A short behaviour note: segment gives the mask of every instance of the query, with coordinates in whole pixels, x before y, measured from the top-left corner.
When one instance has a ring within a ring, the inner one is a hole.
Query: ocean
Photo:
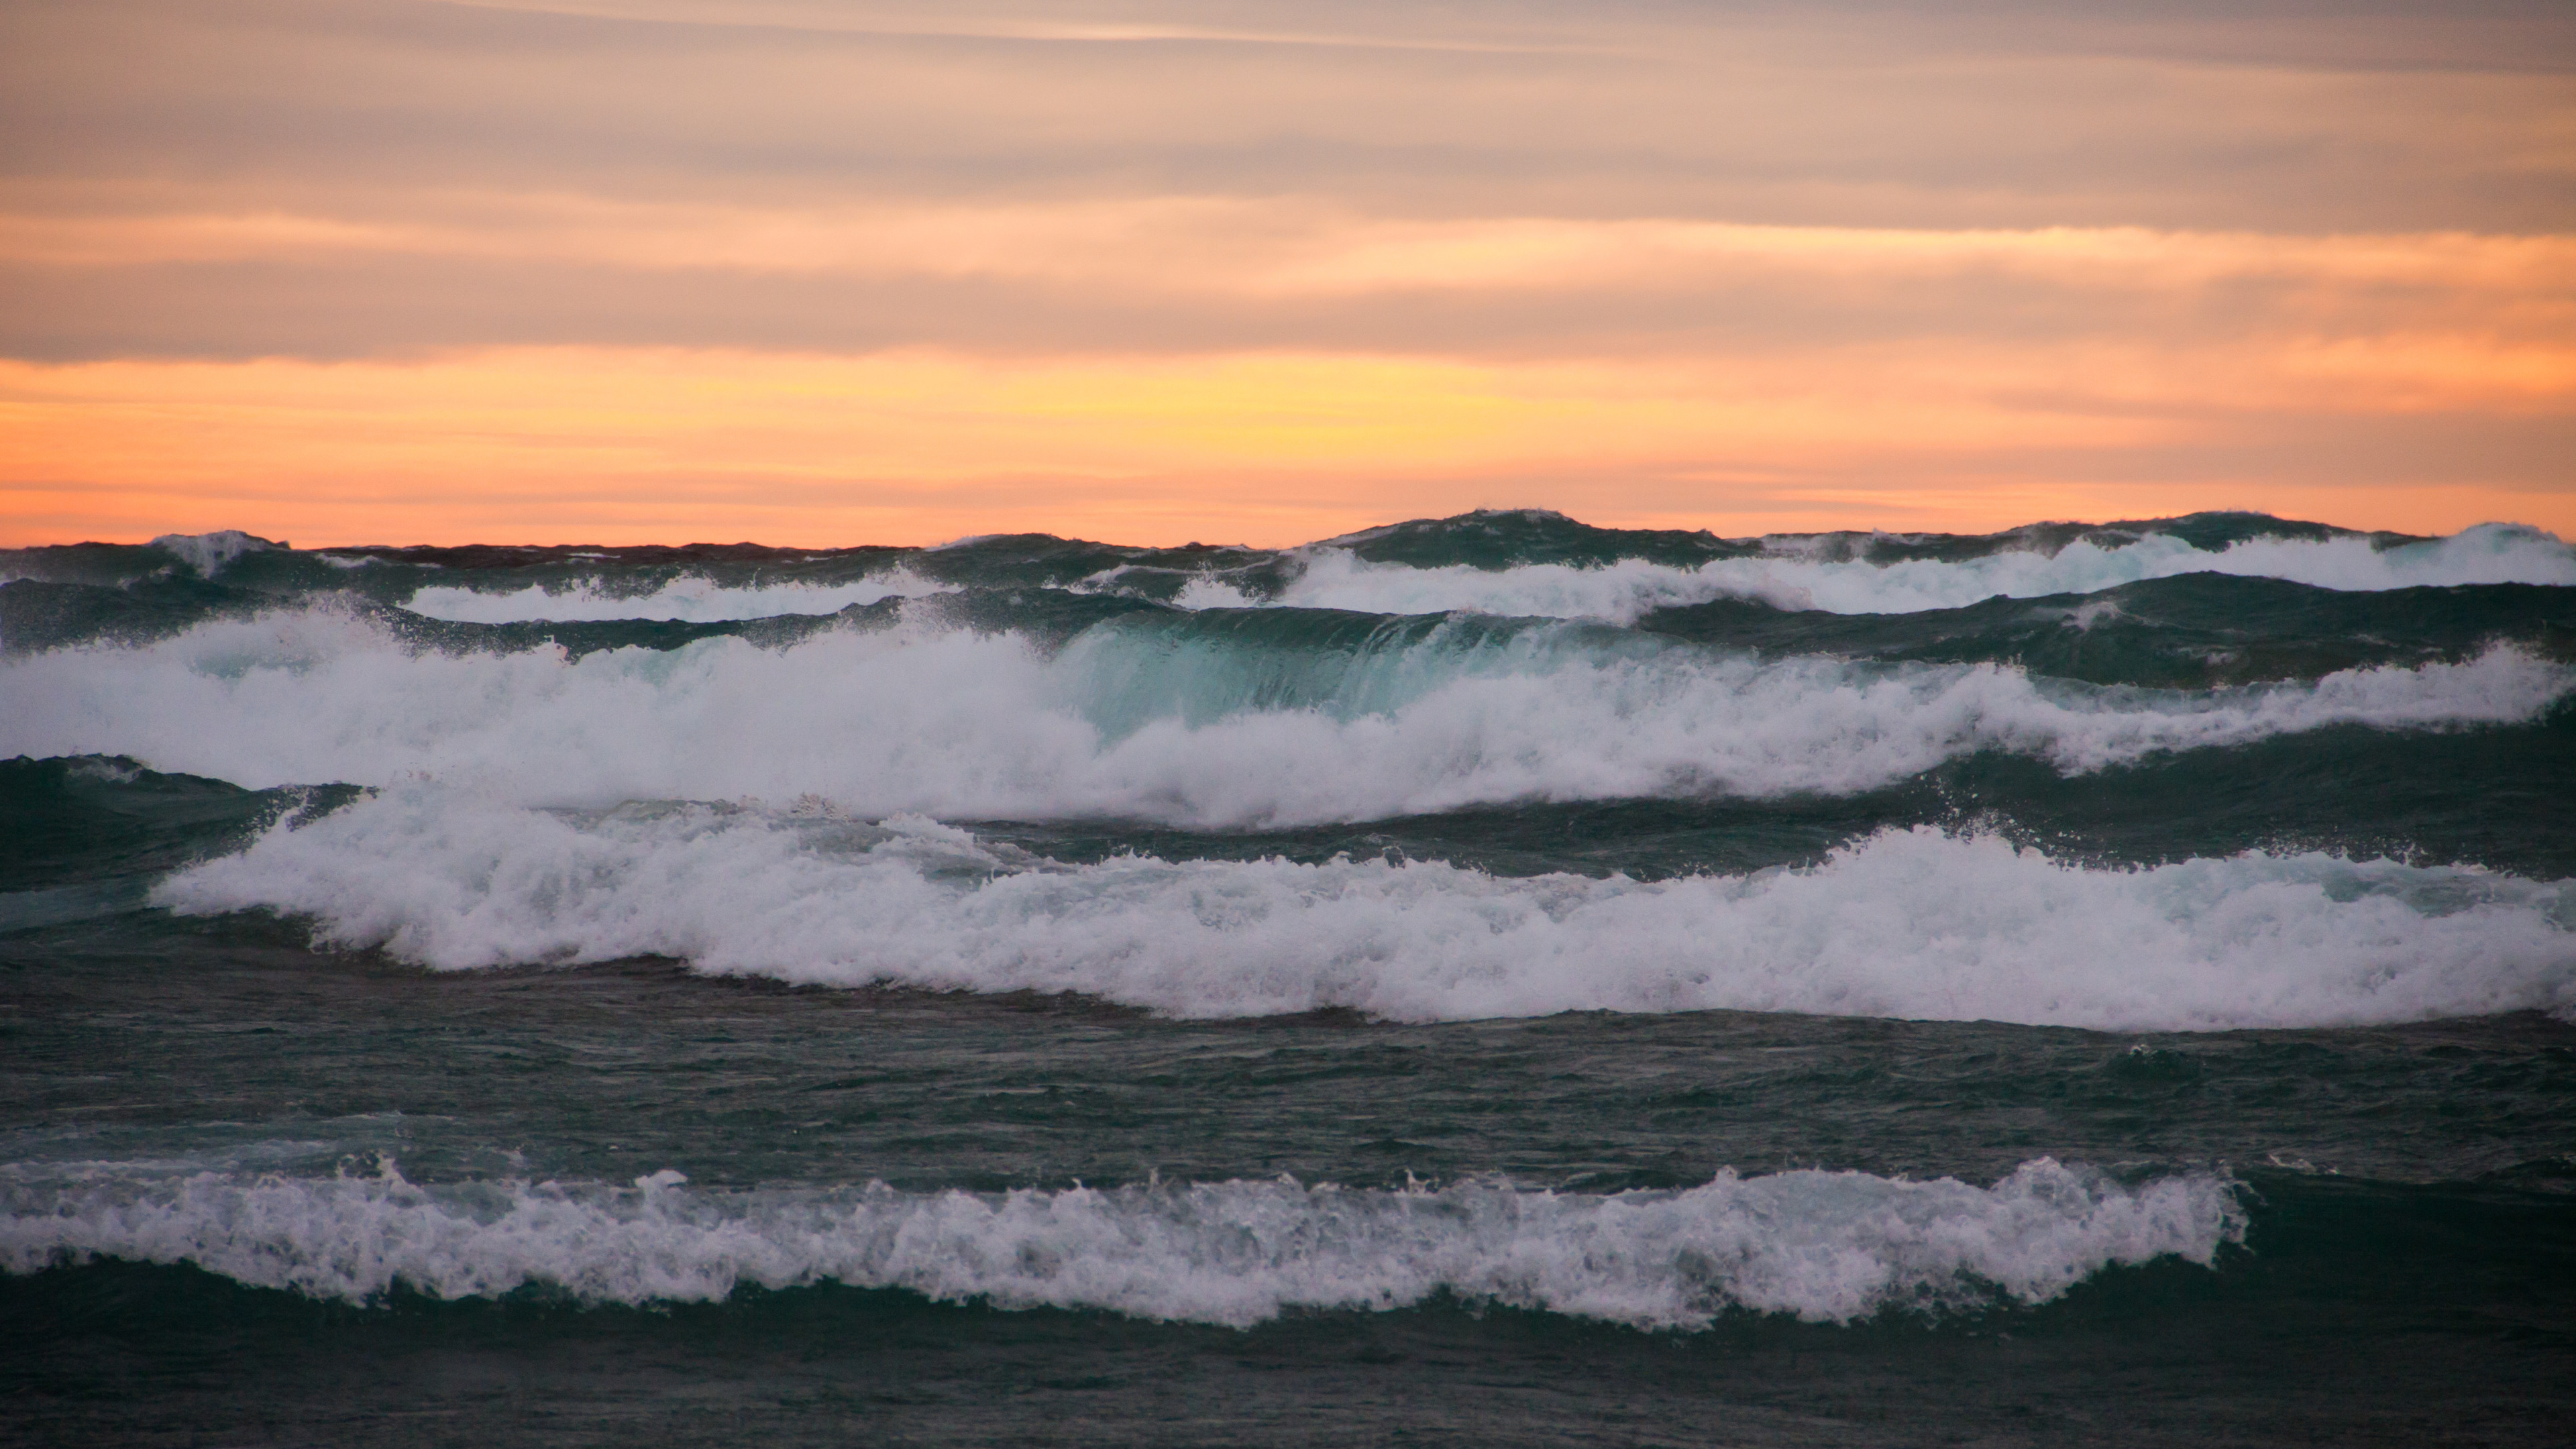
[[[2552,1444],[2576,1417],[2576,549],[2512,525],[2416,539],[2236,513],[1963,536],[1856,533],[1729,539],[1488,510],[1277,550],[983,536],[939,547],[292,547],[236,533],[0,553],[0,1440],[52,1444]]]

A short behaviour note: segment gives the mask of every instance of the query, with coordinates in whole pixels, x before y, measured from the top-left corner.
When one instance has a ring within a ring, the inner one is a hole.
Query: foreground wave
[[[1295,1310],[1395,1310],[1441,1295],[1657,1329],[1702,1329],[1730,1308],[1845,1323],[1894,1308],[1946,1309],[2049,1301],[2102,1269],[2173,1256],[2206,1266],[2247,1227],[2233,1182],[2201,1173],[2132,1184],[2041,1158],[1989,1187],[1810,1170],[1741,1179],[1730,1171],[1690,1191],[1573,1195],[1474,1183],[1417,1191],[1353,1190],[1281,1180],[984,1194],[857,1189],[696,1190],[670,1170],[619,1188],[589,1182],[412,1184],[393,1169],[321,1179],[203,1173],[154,1180],[111,1169],[0,1168],[8,1215],[0,1220],[0,1265],[21,1273],[99,1256],[193,1265],[251,1285],[367,1303],[400,1285],[444,1299],[553,1288],[589,1304],[716,1300],[750,1284],[774,1290],[828,1281],[1015,1308],[1095,1309],[1154,1319],[1246,1326]]]
[[[1649,881],[1564,875],[1506,878],[1438,862],[1171,861],[1131,855],[1073,868],[921,818],[869,823],[807,813],[666,802],[595,812],[534,811],[430,785],[365,799],[313,823],[279,822],[246,851],[172,875],[152,899],[190,915],[268,909],[311,919],[316,939],[448,969],[669,956],[715,971],[847,986],[887,983],[946,990],[1075,992],[1184,1017],[1246,1016],[1344,1008],[1396,1020],[1731,1009],[2139,1029],[2338,1025],[2576,1007],[2576,889],[2477,869],[2259,852],[2138,869],[2080,867],[1995,837],[1887,829],[1810,867]]]

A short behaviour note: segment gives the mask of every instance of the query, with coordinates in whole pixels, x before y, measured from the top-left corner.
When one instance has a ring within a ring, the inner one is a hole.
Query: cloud
[[[1543,23],[1526,10],[1273,5],[1217,9],[1235,31],[1310,29],[1390,35],[1408,45],[1458,37],[1524,49],[1334,49],[1283,45],[1059,44],[853,31],[698,26],[477,9],[407,0],[96,0],[0,17],[0,155],[14,176],[219,179],[247,197],[285,186],[482,187],[598,196],[750,200],[1067,194],[1329,195],[1378,214],[1686,216],[1789,223],[2022,228],[2123,223],[2170,229],[2543,231],[2561,229],[2569,209],[2576,96],[2557,73],[2528,70],[2547,49],[2470,48],[2460,65],[2436,70],[2355,68],[2270,47],[2276,58],[2249,64],[2140,41],[2141,25],[2024,8],[1946,22],[1828,6],[1813,12],[1605,4]],[[2401,29],[2435,54],[2478,26],[2419,16]],[[2291,28],[2275,16],[2266,35],[2340,35],[2373,22]],[[1033,7],[1043,20],[1068,25],[1100,8]],[[2225,23],[2150,27],[2146,40],[2201,34]],[[802,7],[841,17],[885,16],[874,6]],[[1107,10],[1113,27],[1154,21],[1152,12]]]
[[[2383,403],[2408,390],[2451,408],[2481,388],[2504,410],[2564,402],[2576,343],[2576,238],[2447,234],[2314,237],[2100,228],[1949,230],[1758,225],[1665,219],[1385,218],[1315,199],[1103,198],[1055,202],[826,204],[800,209],[490,193],[338,198],[341,214],[148,212],[120,188],[58,189],[0,218],[0,351],[40,360],[112,356],[406,356],[440,348],[576,343],[855,351],[928,346],[1012,354],[1329,349],[1364,353],[1528,356],[1742,355],[1918,340],[2055,345],[2090,337],[2164,349],[2197,372],[2228,348],[2301,356],[2274,374],[2321,376]]]

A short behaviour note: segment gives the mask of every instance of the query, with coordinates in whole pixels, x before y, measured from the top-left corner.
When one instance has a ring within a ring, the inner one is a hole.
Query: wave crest
[[[1806,556],[1798,541],[1781,541],[1767,555],[1682,564],[1630,558],[1595,564],[1527,563],[1503,568],[1368,561],[1346,548],[1317,545],[1301,551],[1303,569],[1272,598],[1249,594],[1215,578],[1195,582],[1177,601],[1188,607],[1282,605],[1398,614],[1466,610],[1513,616],[1589,617],[1629,624],[1657,609],[1744,597],[1785,609],[1877,614],[1960,608],[1990,598],[2090,593],[2138,581],[2201,572],[2273,578],[2344,591],[2503,583],[2576,586],[2576,551],[2544,531],[2519,525],[2485,524],[2449,537],[2385,546],[2361,535],[2319,539],[2258,537],[2210,551],[2166,533],[2108,545],[2080,539],[2053,551],[2008,547],[1970,558],[1881,561]]]
[[[731,585],[699,576],[662,581],[648,593],[623,593],[588,579],[553,588],[535,584],[508,591],[446,586],[424,586],[415,590],[402,606],[423,617],[452,622],[485,623],[601,621],[635,619],[693,622],[743,621],[792,615],[830,615],[852,605],[871,605],[891,597],[918,597],[954,591],[955,586],[923,579],[899,567],[853,581]]]
[[[709,970],[846,986],[887,983],[942,990],[1075,992],[1185,1017],[1246,1016],[1344,1008],[1412,1022],[1568,1012],[1733,1009],[2164,1030],[2380,1023],[2576,1005],[2576,898],[2566,888],[2478,870],[2259,852],[2140,869],[2082,868],[1994,838],[1891,829],[1806,868],[1646,882],[1558,874],[1512,879],[1440,863],[1113,860],[1070,868],[924,820],[853,821],[726,807],[639,804],[598,816],[522,810],[452,791],[417,786],[361,802],[301,829],[276,825],[247,852],[183,871],[156,888],[156,902],[192,914],[269,908],[310,918],[322,943],[381,949],[441,969],[668,955]]]
[[[2036,680],[2012,666],[1864,663],[1808,655],[1783,659],[1633,636],[1602,648],[1587,625],[1535,625],[1497,633],[1466,620],[1376,623],[1351,647],[1270,650],[1206,634],[1231,617],[1097,624],[1054,657],[1017,637],[912,625],[873,632],[835,629],[783,650],[714,638],[673,650],[605,649],[572,660],[553,646],[512,654],[417,653],[372,620],[316,609],[208,624],[145,647],[73,647],[0,661],[0,754],[120,754],[253,787],[328,780],[371,785],[427,774],[539,803],[823,794],[864,815],[910,811],[964,819],[1128,818],[1212,828],[1270,828],[1442,812],[1486,804],[1691,795],[1845,794],[1879,788],[1981,750],[2023,753],[2081,773],[2180,749],[2234,746],[2335,725],[2427,730],[2530,721],[2576,687],[2576,670],[2503,645],[2466,661],[2347,669],[2312,681],[2180,692]]]
[[[512,1182],[419,1186],[392,1171],[316,1180],[203,1173],[167,1181],[10,1181],[0,1231],[0,1264],[17,1273],[96,1256],[193,1264],[248,1284],[365,1303],[402,1284],[439,1298],[493,1297],[544,1284],[594,1304],[721,1300],[746,1284],[775,1289],[830,1282],[1010,1308],[1094,1309],[1153,1319],[1249,1326],[1292,1310],[1397,1310],[1440,1295],[1657,1329],[1702,1329],[1730,1308],[1841,1324],[1899,1307],[1960,1308],[2049,1301],[2102,1269],[2173,1256],[2208,1266],[2222,1245],[2242,1241],[2247,1220],[2229,1181],[2201,1174],[2131,1185],[2041,1158],[1990,1187],[1807,1170],[1744,1179],[1729,1171],[1690,1191],[1567,1195],[1478,1183],[1394,1193],[1275,1180],[1006,1193],[694,1189],[668,1170],[633,1186]]]

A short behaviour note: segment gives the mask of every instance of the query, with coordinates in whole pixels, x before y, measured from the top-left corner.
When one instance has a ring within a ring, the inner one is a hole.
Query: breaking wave
[[[623,594],[587,581],[552,590],[535,584],[512,592],[426,585],[414,591],[405,605],[411,612],[442,621],[490,624],[543,621],[666,620],[686,622],[738,621],[792,615],[829,615],[852,605],[869,605],[891,597],[916,597],[950,591],[953,586],[922,579],[900,569],[844,583],[796,583],[726,586],[702,577],[666,581],[647,593]]]
[[[665,955],[711,971],[846,986],[886,983],[941,990],[1072,992],[1184,1017],[1233,1017],[1343,1008],[1407,1022],[1540,1015],[1573,1010],[1652,1012],[1725,1009],[2156,1030],[2350,1025],[2576,1006],[2576,892],[2491,871],[2258,852],[2144,868],[2084,868],[1993,837],[1888,829],[1804,868],[1647,881],[1562,874],[1509,878],[1438,862],[1114,859],[1071,867],[928,820],[846,821],[811,803],[799,810],[641,803],[602,813],[528,810],[429,785],[365,799],[312,823],[277,823],[245,851],[170,876],[153,899],[190,915],[268,909],[309,919],[320,944],[373,948],[440,969]]]
[[[1318,545],[1303,551],[1302,567],[1275,596],[1246,591],[1214,575],[1195,581],[1176,601],[1186,607],[1281,605],[1403,614],[1463,610],[1513,616],[1589,617],[1630,624],[1653,610],[1731,598],[1753,599],[1782,609],[1858,613],[1903,613],[1964,607],[1988,598],[2090,593],[2138,581],[2202,572],[2272,578],[2345,591],[2501,583],[2576,585],[2576,551],[2542,530],[2489,523],[2449,537],[2382,547],[2365,537],[2245,539],[2213,551],[2164,533],[2109,545],[2079,539],[2053,552],[2008,547],[1968,558],[1879,561],[1811,557],[1797,540],[1780,541],[1766,554],[1686,565],[1629,558],[1594,564],[1529,563],[1500,568],[1373,562],[1346,548]]]
[[[203,624],[149,646],[66,648],[0,660],[0,754],[120,754],[253,787],[332,780],[377,786],[427,774],[538,804],[606,804],[625,799],[825,795],[857,815],[914,811],[955,819],[1108,817],[1255,829],[1428,813],[1492,803],[1710,794],[1752,797],[1866,791],[1982,750],[2021,753],[2082,773],[2168,751],[2236,745],[2333,726],[2441,729],[2533,721],[2576,687],[2576,670],[2505,645],[2461,661],[2338,670],[2319,679],[2193,691],[2078,685],[1992,664],[1876,664],[1809,655],[1780,659],[1569,624],[1488,628],[1471,619],[1370,621],[1290,647],[1237,628],[1278,614],[1155,615],[1094,625],[1055,655],[1014,635],[920,627],[832,630],[783,650],[717,637],[672,650],[610,648],[571,659],[555,645],[506,654],[417,651],[371,617],[315,608]]]
[[[401,1285],[440,1298],[494,1297],[542,1286],[591,1304],[721,1300],[746,1285],[777,1289],[830,1282],[1017,1309],[1048,1307],[1244,1327],[1296,1310],[1390,1311],[1439,1296],[1661,1329],[1702,1329],[1729,1309],[1846,1323],[1888,1310],[2044,1303],[2103,1269],[2171,1256],[2208,1266],[2247,1224],[2230,1181],[2200,1174],[2131,1185],[2042,1157],[1989,1187],[1815,1170],[1742,1178],[1729,1171],[1694,1189],[1587,1196],[1473,1183],[1416,1191],[1352,1190],[1285,1179],[990,1194],[897,1192],[880,1184],[845,1190],[701,1190],[667,1169],[624,1189],[591,1182],[412,1184],[392,1169],[323,1179],[200,1173],[167,1179],[1,1167],[0,1265],[22,1273],[97,1256],[194,1265],[243,1283],[365,1303]]]

